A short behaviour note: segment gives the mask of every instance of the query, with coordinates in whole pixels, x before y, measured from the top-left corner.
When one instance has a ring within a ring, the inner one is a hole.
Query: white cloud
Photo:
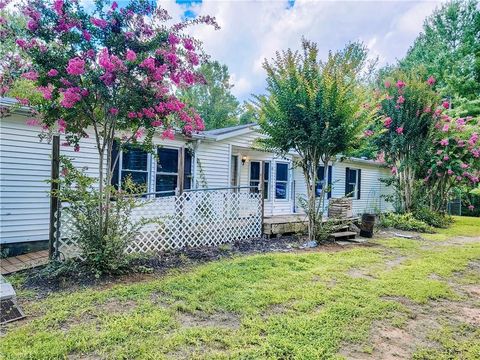
[[[429,15],[439,2],[384,1],[380,2],[317,1],[297,0],[292,8],[288,8],[287,1],[206,1],[188,8],[198,14],[215,16],[222,29],[217,31],[205,26],[196,26],[188,31],[195,37],[204,42],[204,50],[215,59],[229,66],[235,86],[233,91],[242,100],[248,98],[251,93],[263,93],[265,84],[265,73],[262,67],[264,59],[273,57],[276,51],[289,48],[298,49],[302,36],[318,43],[320,54],[326,56],[328,51],[342,48],[347,42],[360,40],[365,42],[370,51],[370,58],[379,57],[381,64],[390,63],[403,56],[421,29],[425,17]],[[159,2],[162,7],[166,8],[175,19],[179,20],[187,7],[171,2]]]

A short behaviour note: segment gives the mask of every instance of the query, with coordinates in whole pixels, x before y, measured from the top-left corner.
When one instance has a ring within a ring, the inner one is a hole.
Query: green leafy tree
[[[437,79],[436,87],[441,91],[442,95],[457,98],[466,98],[470,100],[478,98],[480,91],[480,17],[479,4],[477,0],[453,0],[443,5],[427,18],[424,24],[422,32],[417,38],[404,59],[400,63],[400,67],[404,69],[410,69],[423,66],[429,74]]]
[[[233,86],[230,81],[230,77],[228,67],[219,63],[218,61],[204,63],[200,67],[199,72],[203,78],[203,83],[195,87],[180,90],[180,98],[186,103],[195,108],[204,121],[207,130],[232,126],[238,124],[238,116],[240,111],[238,99],[230,92]]]
[[[358,140],[369,112],[364,110],[362,95],[359,84],[359,75],[366,61],[366,48],[358,43],[349,44],[342,50],[334,53],[330,52],[326,61],[321,61],[318,56],[318,49],[315,43],[303,40],[302,45],[303,53],[290,50],[278,52],[273,60],[264,62],[264,67],[267,73],[267,95],[256,97],[256,103],[259,109],[261,130],[269,136],[262,142],[266,148],[283,155],[293,149],[299,154],[301,159],[298,164],[302,170],[307,184],[307,201],[308,229],[310,239],[314,239],[321,232],[323,204],[327,188],[323,188],[319,197],[316,197],[316,187],[320,162],[327,164],[335,159],[337,154],[346,154]]]
[[[239,124],[249,124],[258,122],[258,112],[254,105],[250,103],[246,102],[244,102],[244,103],[241,107],[239,119]]]

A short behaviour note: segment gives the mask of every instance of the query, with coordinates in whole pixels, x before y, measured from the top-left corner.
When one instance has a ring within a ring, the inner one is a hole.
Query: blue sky
[[[335,50],[343,47],[347,42],[359,40],[364,42],[370,50],[370,57],[379,57],[380,64],[392,63],[404,56],[409,47],[421,30],[424,19],[441,3],[436,1],[294,1],[283,0],[263,1],[194,1],[179,0],[175,1],[158,1],[159,5],[167,9],[174,18],[181,19],[188,10],[188,16],[209,14],[216,17],[221,27],[218,31],[201,26],[189,30],[193,36],[203,41],[205,52],[229,67],[234,86],[233,92],[241,100],[247,100],[251,93],[263,93],[265,84],[265,73],[261,66],[263,59],[272,57],[276,51],[288,48],[298,48],[302,36],[318,43],[321,55],[325,56],[330,49]]]
[[[213,58],[229,66],[234,86],[233,92],[241,100],[247,100],[251,93],[263,93],[265,84],[265,73],[261,66],[264,59],[272,57],[276,50],[299,47],[302,36],[318,43],[321,55],[325,57],[329,50],[341,49],[348,41],[363,41],[370,50],[370,57],[379,57],[380,64],[392,63],[404,56],[409,47],[421,30],[424,19],[439,5],[440,1],[350,1],[280,0],[260,1],[238,0],[223,1],[213,0],[173,0],[167,1],[157,0],[157,4],[168,10],[177,22],[186,16],[207,15],[215,16],[222,29],[215,32],[211,27],[197,26],[187,30],[195,37],[203,42],[205,51]]]

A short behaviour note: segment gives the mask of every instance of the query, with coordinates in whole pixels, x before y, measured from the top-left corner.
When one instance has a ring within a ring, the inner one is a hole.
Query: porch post
[[[261,231],[263,235],[264,229],[264,197],[265,199],[264,192],[264,176],[265,178],[264,169],[264,162],[263,159],[260,163],[259,183],[258,187],[260,195],[261,205]]]
[[[48,248],[49,252],[49,259],[53,259],[56,255],[56,248],[55,243],[60,239],[56,239],[56,234],[60,233],[56,227],[58,227],[60,222],[56,220],[60,216],[59,209],[59,199],[57,193],[59,189],[59,183],[60,151],[60,138],[58,135],[54,135],[52,142],[52,149],[51,172],[51,183],[50,198],[49,231],[49,244]]]
[[[185,174],[184,167],[184,161],[185,147],[181,146],[183,147],[179,148],[178,155],[178,174],[177,183],[178,191],[178,195],[181,195],[184,191],[184,172]]]

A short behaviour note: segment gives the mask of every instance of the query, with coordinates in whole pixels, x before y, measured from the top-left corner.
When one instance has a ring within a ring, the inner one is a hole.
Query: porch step
[[[341,232],[337,232],[330,234],[330,237],[334,238],[335,240],[340,239],[355,239],[356,233],[357,232],[349,231],[343,231]]]

